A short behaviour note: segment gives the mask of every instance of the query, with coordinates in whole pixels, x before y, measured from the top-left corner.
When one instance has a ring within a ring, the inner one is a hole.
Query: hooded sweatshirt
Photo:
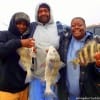
[[[29,34],[27,33],[29,32],[25,32],[25,34],[23,35],[17,30],[16,26],[16,22],[21,20],[25,20],[27,22],[27,26],[29,26],[30,22],[30,19],[29,18],[25,13],[21,12],[19,13],[17,13],[12,16],[9,26],[8,31],[2,31],[0,34],[0,91],[4,91],[14,93],[19,92],[23,90],[27,87],[28,84],[25,84],[26,73],[21,67],[19,64],[19,61],[20,57],[17,52],[17,49],[21,47],[22,47],[20,40],[22,38],[27,38]]]
[[[49,22],[44,25],[42,24],[44,23],[39,22],[37,16],[39,8],[43,3],[42,3],[38,5],[36,9],[36,13],[35,17],[37,25],[37,26],[34,32],[33,37],[34,38],[35,38],[37,50],[36,58],[34,64],[35,62],[34,69],[34,73],[33,71],[34,77],[36,77],[40,79],[44,79],[45,67],[46,50],[50,45],[54,46],[57,50],[59,46],[59,38],[57,30],[57,26],[56,23],[54,23],[52,15],[50,6],[46,4],[50,11],[50,18]]]

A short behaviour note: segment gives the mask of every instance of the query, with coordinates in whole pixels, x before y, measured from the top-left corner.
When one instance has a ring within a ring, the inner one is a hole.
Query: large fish
[[[30,82],[31,81],[32,71],[31,73],[32,61],[32,57],[34,56],[33,52],[33,48],[30,48],[22,47],[17,50],[17,51],[20,57],[20,59],[19,63],[26,72],[27,70],[27,73],[25,83]]]
[[[92,40],[88,42],[84,47],[79,50],[77,54],[77,58],[70,62],[72,62],[76,67],[76,65],[82,63],[80,62],[84,62],[84,64],[82,64],[86,66],[88,63],[95,62],[95,60],[94,56],[96,52],[100,52],[100,44],[95,41],[96,40]]]
[[[50,46],[48,50],[47,57],[46,55],[46,60],[45,75],[46,87],[45,91],[45,95],[51,95],[55,97],[55,95],[51,89],[51,86],[55,84],[57,80],[57,76],[58,78],[60,68],[64,65],[63,64],[60,59],[60,57],[56,49],[52,46]]]

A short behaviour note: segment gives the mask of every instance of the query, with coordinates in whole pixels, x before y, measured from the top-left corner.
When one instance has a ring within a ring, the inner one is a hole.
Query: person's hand
[[[97,67],[99,67],[100,69],[100,52],[97,52],[94,57],[95,58]]]
[[[35,46],[35,40],[33,38],[29,38],[27,39],[21,39],[22,48],[23,47],[25,47],[30,48]]]

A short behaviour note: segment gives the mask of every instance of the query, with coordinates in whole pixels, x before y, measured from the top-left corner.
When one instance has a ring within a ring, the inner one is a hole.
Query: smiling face
[[[46,8],[44,7],[45,8],[40,7],[42,8],[39,8],[38,13],[38,18],[39,22],[43,23],[44,24],[48,23],[50,19],[50,11]]]
[[[76,18],[72,19],[71,26],[72,35],[78,40],[82,39],[84,36],[86,31],[86,27],[84,19],[83,19],[79,17],[80,18]]]

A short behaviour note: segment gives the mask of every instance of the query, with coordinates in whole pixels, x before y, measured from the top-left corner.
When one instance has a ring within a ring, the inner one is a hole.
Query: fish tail
[[[45,96],[48,97],[49,96],[55,98],[56,98],[56,94],[50,89],[52,88],[47,89],[47,87],[45,91]]]
[[[25,83],[29,83],[32,79],[32,75],[31,70],[27,70],[27,75],[26,76]]]

